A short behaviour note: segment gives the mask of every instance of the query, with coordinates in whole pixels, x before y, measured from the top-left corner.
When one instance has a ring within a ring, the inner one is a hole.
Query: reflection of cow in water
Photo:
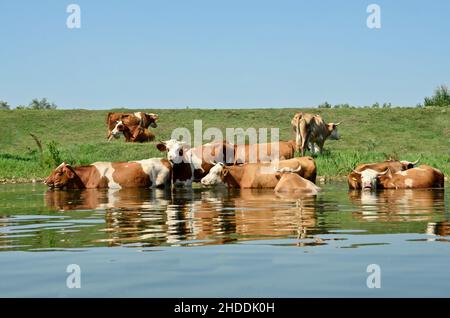
[[[214,192],[197,189],[192,190],[178,189],[173,192],[156,189],[122,189],[118,190],[87,189],[78,191],[59,191],[49,190],[44,197],[48,208],[64,211],[83,210],[86,214],[93,210],[97,218],[99,213],[105,213],[105,225],[94,235],[96,243],[103,243],[111,246],[129,244],[148,246],[188,244],[192,245],[219,244],[250,238],[277,237],[290,236],[305,237],[307,230],[315,228],[315,199],[296,200],[279,198],[271,190],[267,193],[242,191],[237,193],[223,189],[218,189]]]
[[[450,221],[446,220],[445,221],[433,222],[428,223],[426,231],[427,234],[441,236],[449,236],[450,238]]]
[[[433,215],[437,213],[442,213],[445,211],[444,200],[444,191],[442,190],[408,189],[400,190],[389,189],[377,192],[365,191],[353,191],[349,192],[349,197],[351,202],[358,207],[359,211],[353,214],[358,219],[367,221],[388,222],[401,222],[406,224],[406,222],[429,221],[433,219]]]

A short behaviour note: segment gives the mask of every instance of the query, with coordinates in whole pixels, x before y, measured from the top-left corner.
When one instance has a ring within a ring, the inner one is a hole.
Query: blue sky
[[[141,108],[196,107],[234,108],[253,107],[294,107],[313,106],[323,102],[369,105],[375,102],[390,102],[395,105],[417,105],[441,83],[450,84],[450,0],[421,1],[336,1],[192,0],[138,1],[100,0],[44,1],[0,0],[0,98],[12,105],[27,104],[35,97],[46,97],[63,108],[105,108],[120,107]],[[381,6],[381,30],[368,29],[366,8],[371,2]],[[81,29],[68,29],[66,8],[71,2],[81,6]]]

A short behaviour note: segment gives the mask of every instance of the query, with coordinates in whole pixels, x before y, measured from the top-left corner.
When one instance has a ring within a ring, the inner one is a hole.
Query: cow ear
[[[165,144],[163,143],[158,143],[156,146],[159,151],[163,152],[167,151],[167,148]]]
[[[63,169],[63,171],[69,179],[75,178],[74,177],[75,175],[72,169],[69,165],[66,165]]]

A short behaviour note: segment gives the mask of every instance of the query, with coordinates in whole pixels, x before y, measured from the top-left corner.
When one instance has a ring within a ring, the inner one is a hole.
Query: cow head
[[[326,124],[329,135],[329,138],[333,140],[338,140],[340,139],[340,135],[337,129],[337,126],[341,124],[341,122],[337,123],[328,123],[327,126]]]
[[[362,171],[359,171],[353,170],[353,172],[361,176],[361,188],[364,189],[376,189],[378,184],[378,178],[383,175],[385,175],[391,171],[388,169],[384,170],[386,171],[381,172],[371,169],[366,169]]]
[[[48,187],[60,189],[68,187],[70,188],[74,183],[75,185],[75,180],[77,176],[75,172],[71,166],[63,162],[63,163],[56,168],[44,182]]]
[[[227,175],[228,174],[228,170],[224,168],[225,164],[221,162],[216,164],[212,167],[207,175],[201,179],[201,184],[207,186],[212,185],[223,184],[223,177]]]
[[[147,121],[148,122],[150,127],[155,128],[157,128],[157,124],[156,122],[159,118],[160,117],[156,114],[152,113],[145,113],[145,117]]]
[[[162,141],[156,145],[157,149],[162,152],[167,152],[167,159],[172,163],[181,163],[187,150],[189,150],[189,146],[184,142],[180,141],[178,141],[175,139],[170,139],[170,140],[162,142]]]
[[[400,161],[400,162],[402,165],[403,170],[407,170],[413,168],[418,164],[419,160],[419,159],[414,162],[404,161]]]
[[[111,132],[111,137],[108,139],[111,140],[114,136],[114,138],[118,138],[122,135],[123,135],[125,130],[129,128],[124,124],[125,123],[121,120],[117,121],[115,126]]]

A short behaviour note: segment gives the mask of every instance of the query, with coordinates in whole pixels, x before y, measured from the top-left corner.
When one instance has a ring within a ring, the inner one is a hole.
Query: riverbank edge
[[[0,179],[0,183],[1,185],[14,184],[35,184],[42,183],[46,179],[44,178],[34,178],[30,179],[26,178],[20,178],[16,179]],[[317,176],[317,183],[325,183],[335,181],[345,181],[347,180],[347,176]],[[450,180],[446,175],[444,179],[446,183],[450,183]]]

